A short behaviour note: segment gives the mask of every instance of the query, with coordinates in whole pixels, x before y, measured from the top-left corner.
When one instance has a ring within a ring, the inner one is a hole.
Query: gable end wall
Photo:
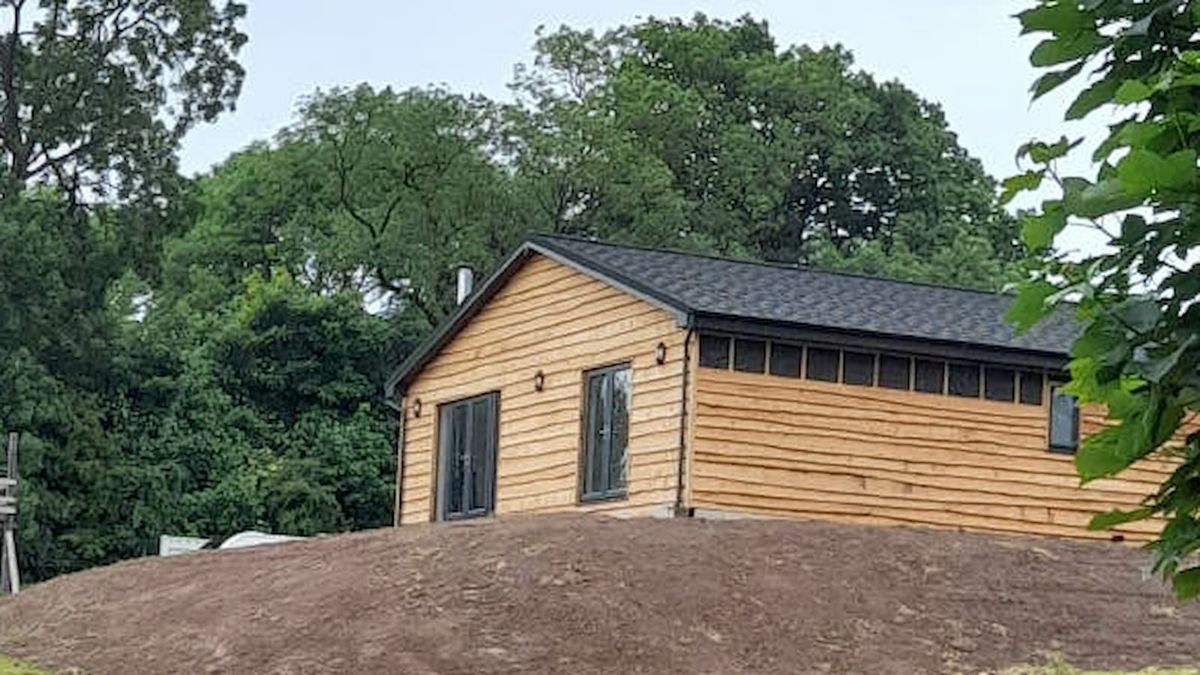
[[[406,391],[398,524],[428,522],[434,517],[438,405],[493,391],[500,392],[496,495],[496,514],[587,510],[664,511],[675,503],[682,399],[684,332],[669,313],[542,255],[533,255],[417,375]],[[630,427],[628,498],[580,506],[578,496],[583,378],[587,370],[624,362],[632,365],[632,401]],[[656,364],[654,348],[660,341],[668,347],[666,363]],[[545,375],[544,390],[535,392],[534,377],[539,370]],[[413,416],[413,404],[421,400],[421,416]]]

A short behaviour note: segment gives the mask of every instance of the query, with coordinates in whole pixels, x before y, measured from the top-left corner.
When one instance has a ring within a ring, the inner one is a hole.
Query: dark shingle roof
[[[677,251],[624,246],[559,236],[539,235],[530,238],[393,373],[386,386],[387,399],[392,399],[490,298],[530,255],[541,253],[594,275],[667,309],[692,326],[709,319],[774,326],[784,329],[812,330],[862,336],[865,341],[878,338],[929,343],[937,350],[955,347],[1030,355],[1061,368],[1080,327],[1063,308],[1020,337],[1003,318],[1012,296],[792,266],[724,258]]]
[[[1019,337],[1003,317],[1013,297],[1007,295],[818,270],[806,267],[762,263],[673,251],[622,246],[563,237],[537,236],[532,241],[582,265],[605,272],[681,310],[733,318],[896,337],[943,341],[975,346],[1039,352],[1066,356],[1079,328],[1068,312],[1057,312]]]

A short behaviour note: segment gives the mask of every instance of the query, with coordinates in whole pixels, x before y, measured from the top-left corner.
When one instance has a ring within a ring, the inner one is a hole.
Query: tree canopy
[[[996,289],[1023,269],[1015,221],[999,206],[997,185],[959,144],[938,107],[895,82],[880,83],[857,69],[845,48],[777,47],[765,23],[752,20],[650,20],[599,34],[565,28],[538,36],[532,62],[518,69],[512,102],[491,101],[434,87],[396,90],[359,85],[314,92],[304,98],[292,123],[193,180],[177,175],[177,151],[184,132],[231,109],[240,86],[243,6],[234,2],[8,2],[10,32],[0,36],[0,173],[0,426],[23,432],[22,562],[35,579],[152,551],[161,533],[220,537],[249,527],[304,535],[390,523],[395,473],[393,422],[381,399],[382,379],[453,307],[453,269],[464,263],[486,274],[529,233],[554,232],[857,270]]]
[[[1058,161],[1078,146],[1081,139],[1029,143],[1020,150],[1032,168],[1005,181],[1009,193],[1050,184],[1058,193],[1022,220],[1023,241],[1043,258],[1039,274],[1024,283],[1011,314],[1022,328],[1031,325],[1058,303],[1073,300],[1086,329],[1073,346],[1070,390],[1086,403],[1105,404],[1113,424],[1085,439],[1075,459],[1083,482],[1118,475],[1143,458],[1154,456],[1175,462],[1175,472],[1134,511],[1098,514],[1090,525],[1097,529],[1154,517],[1163,518],[1162,534],[1151,544],[1154,569],[1172,581],[1180,598],[1200,597],[1200,566],[1195,556],[1200,550],[1200,431],[1183,425],[1197,420],[1200,405],[1200,270],[1197,266],[1200,243],[1200,51],[1195,37],[1200,31],[1200,4],[1175,0],[1089,0],[1081,2],[1045,0],[1018,15],[1025,31],[1045,35],[1030,55],[1033,65],[1050,70],[1033,84],[1035,98],[1089,71],[1088,84],[1065,112],[1068,119],[1078,119],[1102,108],[1115,108],[1118,117],[1093,154],[1094,176],[1065,176],[1058,169]],[[1055,250],[1052,244],[1069,221],[1089,225],[1105,235],[1107,248],[1078,260]]]

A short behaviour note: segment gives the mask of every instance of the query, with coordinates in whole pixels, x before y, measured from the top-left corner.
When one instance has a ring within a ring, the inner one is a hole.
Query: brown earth
[[[136,560],[51,580],[0,604],[0,652],[59,668],[79,667],[90,673],[774,673],[834,672],[885,673],[984,672],[1037,658],[1037,651],[1057,647],[1079,666],[1114,668],[1200,663],[1200,606],[1178,607],[1156,581],[1142,578],[1147,553],[1121,545],[904,529],[777,521],[617,520],[600,517],[556,516],[382,530],[249,550],[198,553],[174,558]]]

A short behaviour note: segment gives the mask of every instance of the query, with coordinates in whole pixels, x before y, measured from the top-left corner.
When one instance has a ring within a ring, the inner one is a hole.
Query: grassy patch
[[[1037,665],[1026,665],[1013,667],[1003,671],[1003,675],[1200,675],[1200,669],[1190,668],[1167,668],[1153,667],[1134,672],[1128,671],[1086,671],[1073,667],[1059,654],[1052,654],[1047,657],[1044,663]]]
[[[0,675],[51,675],[49,671],[43,669],[26,663],[15,661],[0,655]]]

